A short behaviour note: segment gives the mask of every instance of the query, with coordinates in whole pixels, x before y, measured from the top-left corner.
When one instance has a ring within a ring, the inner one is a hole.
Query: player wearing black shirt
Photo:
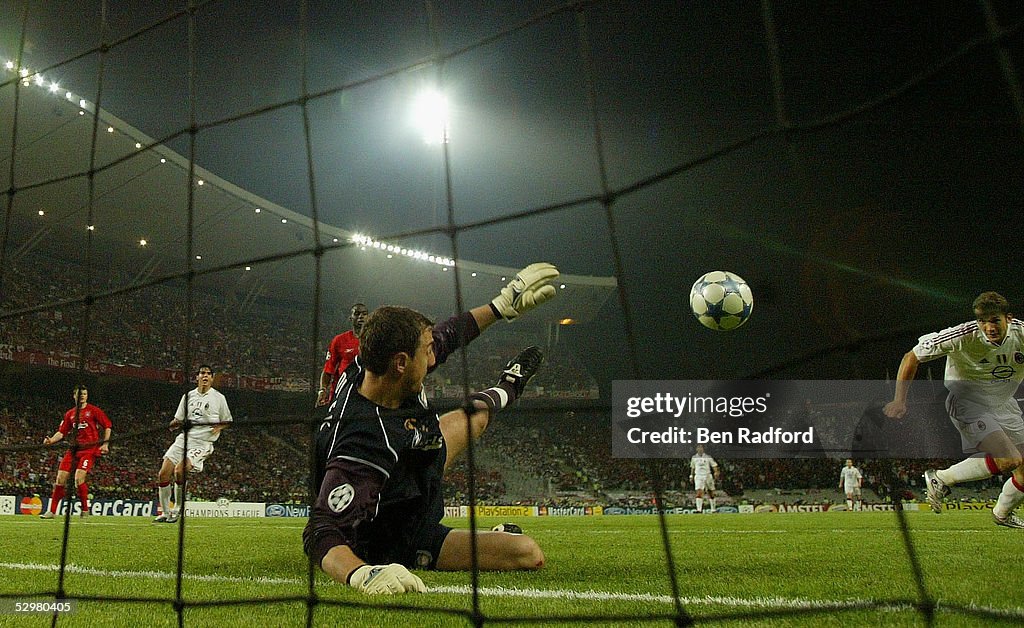
[[[378,308],[368,319],[360,336],[360,357],[343,373],[327,418],[321,424],[316,447],[317,496],[303,535],[305,552],[333,578],[371,594],[426,590],[422,581],[408,569],[466,570],[472,566],[471,530],[453,530],[439,523],[443,515],[441,484],[444,471],[485,429],[492,415],[516,400],[543,360],[540,350],[532,346],[508,362],[496,386],[472,394],[464,408],[439,416],[426,399],[422,386],[425,375],[502,314],[501,304],[492,302],[434,326],[421,314],[407,308],[389,306]],[[476,533],[477,565],[484,570],[539,569],[545,558],[536,542],[527,535],[488,531]],[[519,307],[516,315],[550,298],[550,294]],[[516,298],[534,291],[530,298],[539,296],[535,289],[516,290]]]

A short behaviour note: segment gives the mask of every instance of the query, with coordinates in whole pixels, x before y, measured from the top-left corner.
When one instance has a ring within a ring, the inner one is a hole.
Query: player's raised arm
[[[462,409],[447,413],[440,418],[440,428],[445,440],[447,451],[445,466],[446,471],[468,445],[469,440],[479,438],[487,427],[491,416],[512,404],[523,392],[530,379],[535,375],[543,360],[543,353],[538,347],[532,346],[521,351],[518,355],[507,362],[495,386],[470,394],[467,405]]]
[[[560,273],[554,265],[546,262],[538,262],[527,266],[517,273],[514,279],[491,301],[490,305],[495,315],[511,321],[530,310],[554,297],[557,289],[549,283],[559,277]]]

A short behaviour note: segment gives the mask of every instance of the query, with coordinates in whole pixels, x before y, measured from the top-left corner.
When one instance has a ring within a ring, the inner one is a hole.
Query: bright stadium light
[[[441,93],[434,89],[427,89],[416,98],[413,104],[413,123],[419,131],[427,144],[447,143],[449,139],[449,108],[447,98]]]

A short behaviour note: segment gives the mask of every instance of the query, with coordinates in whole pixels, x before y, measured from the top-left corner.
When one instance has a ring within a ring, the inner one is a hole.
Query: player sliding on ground
[[[1024,443],[1024,422],[1019,404],[1013,396],[1024,377],[1024,324],[1013,318],[1006,299],[996,292],[984,292],[975,299],[973,308],[976,320],[922,336],[912,350],[905,354],[899,368],[894,399],[883,408],[886,416],[901,419],[907,412],[907,392],[920,363],[946,356],[944,383],[949,393],[945,404],[951,420],[961,434],[964,452],[974,455],[946,469],[925,471],[924,477],[929,504],[935,513],[942,513],[942,501],[953,484],[983,480],[997,474],[1013,472],[1005,483],[993,511],[996,525],[1024,529],[1024,522],[1013,512],[1024,499],[1024,469],[1021,450]]]
[[[409,569],[468,570],[473,566],[471,530],[452,530],[440,523],[444,513],[441,476],[472,440],[481,435],[494,415],[515,401],[539,366],[543,355],[535,346],[525,350],[507,364],[495,386],[471,395],[465,408],[439,416],[426,399],[422,386],[426,374],[500,318],[512,320],[555,296],[555,288],[548,283],[560,275],[552,264],[536,263],[526,267],[490,302],[434,326],[425,316],[407,308],[382,307],[369,316],[360,335],[360,356],[341,376],[328,415],[321,425],[316,445],[316,498],[303,536],[305,553],[331,577],[369,594],[388,594],[426,590],[424,583]],[[536,542],[526,535],[492,531],[476,532],[477,566],[485,570],[540,569],[545,558]]]

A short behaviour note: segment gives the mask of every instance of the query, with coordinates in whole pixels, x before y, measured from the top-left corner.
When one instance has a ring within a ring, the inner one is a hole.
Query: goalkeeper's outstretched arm
[[[445,440],[447,455],[445,466],[446,470],[468,446],[469,441],[479,438],[485,430],[492,415],[511,405],[523,392],[530,379],[535,375],[543,360],[543,352],[537,347],[532,345],[507,362],[496,384],[492,387],[470,394],[464,408],[440,416],[440,428]]]

